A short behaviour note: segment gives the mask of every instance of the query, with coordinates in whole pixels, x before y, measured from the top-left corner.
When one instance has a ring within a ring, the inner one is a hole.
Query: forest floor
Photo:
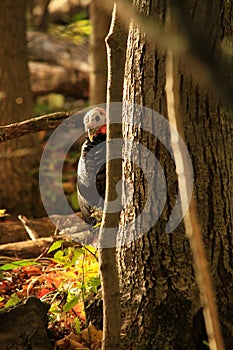
[[[96,294],[100,285],[98,259],[96,249],[91,246],[75,246],[64,248],[62,239],[53,243],[45,255],[42,254],[39,258],[19,260],[15,258],[2,257],[0,260],[0,307],[1,311],[14,307],[30,296],[34,296],[38,298],[43,302],[49,303],[50,307],[48,314],[48,326],[47,328],[52,349],[61,350],[69,349],[96,350],[101,348],[102,331],[95,328],[96,327],[87,321],[88,298]]]

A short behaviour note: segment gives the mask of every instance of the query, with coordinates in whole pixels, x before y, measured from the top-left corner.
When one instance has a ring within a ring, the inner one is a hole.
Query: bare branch
[[[4,126],[0,126],[0,143],[30,134],[35,133],[41,131],[45,131],[50,129],[54,129],[65,120],[69,118],[72,114],[77,114],[77,118],[82,122],[83,112],[76,112],[73,111],[69,112],[59,112],[46,115],[29,119],[18,123],[14,123],[9,125]]]

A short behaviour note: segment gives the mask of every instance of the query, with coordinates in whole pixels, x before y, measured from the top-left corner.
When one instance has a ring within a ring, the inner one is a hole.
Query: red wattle
[[[106,129],[106,125],[102,125],[97,131],[96,134],[106,134],[107,133]]]

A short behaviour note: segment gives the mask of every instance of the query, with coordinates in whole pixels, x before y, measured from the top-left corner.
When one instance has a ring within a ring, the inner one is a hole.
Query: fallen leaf
[[[84,346],[84,345],[80,343],[80,336],[76,335],[73,333],[71,333],[71,334],[67,336],[62,339],[57,341],[56,344],[59,348],[59,350],[88,350],[90,349]]]
[[[88,327],[89,328],[84,329],[81,334],[81,338],[89,345],[92,344],[98,346],[101,344],[103,332],[101,330],[97,330],[91,323]]]
[[[3,217],[10,216],[10,215],[6,213],[6,210],[8,209],[0,209],[0,217]]]
[[[49,289],[47,288],[42,288],[38,296],[36,297],[41,298],[52,291],[56,289],[54,288]]]

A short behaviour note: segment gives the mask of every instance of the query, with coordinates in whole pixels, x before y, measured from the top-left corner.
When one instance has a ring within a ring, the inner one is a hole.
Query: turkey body
[[[83,145],[81,150],[81,154],[78,165],[78,169],[77,190],[79,206],[85,220],[88,224],[95,225],[96,219],[93,217],[91,215],[95,207],[103,209],[105,193],[106,181],[106,134],[99,134],[94,137],[92,142],[88,137]]]

